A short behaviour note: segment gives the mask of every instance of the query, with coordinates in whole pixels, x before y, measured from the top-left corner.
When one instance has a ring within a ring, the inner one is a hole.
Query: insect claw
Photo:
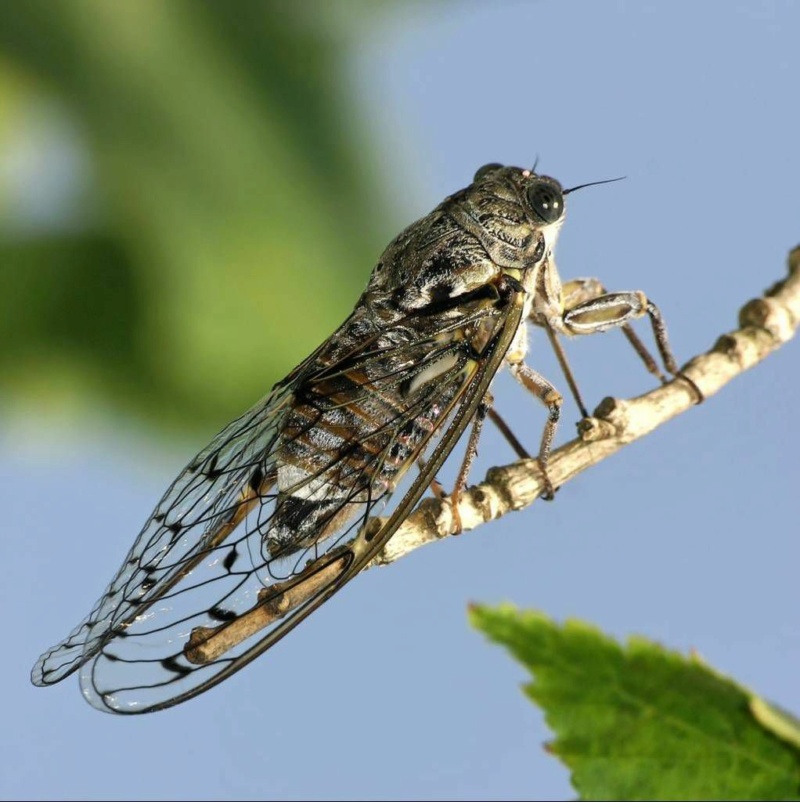
[[[546,464],[540,457],[537,460],[542,476],[542,480],[544,487],[539,497],[546,501],[552,501],[555,497],[556,490],[549,476]]]
[[[704,402],[705,398],[704,394],[697,384],[685,373],[679,370],[675,375],[675,378],[680,379],[686,382],[696,396],[696,404],[700,404]]]
[[[450,534],[454,536],[462,534],[463,530],[463,525],[459,509],[460,491],[455,491],[450,497],[451,515],[452,519],[451,530]]]

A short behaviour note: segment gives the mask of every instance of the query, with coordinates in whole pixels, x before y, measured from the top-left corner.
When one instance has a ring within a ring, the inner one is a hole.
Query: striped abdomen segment
[[[277,469],[278,496],[274,514],[267,536],[270,553],[293,549],[323,538],[331,533],[359,510],[357,502],[376,501],[389,491],[414,459],[421,443],[439,423],[461,383],[458,378],[466,358],[462,350],[455,347],[423,368],[411,368],[394,353],[370,365],[369,375],[385,377],[371,380],[364,369],[354,369],[298,389],[284,425]]]

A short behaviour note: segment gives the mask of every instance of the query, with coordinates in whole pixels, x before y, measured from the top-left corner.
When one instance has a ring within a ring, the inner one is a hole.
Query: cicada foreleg
[[[597,278],[579,278],[565,283],[560,290],[560,311],[556,311],[556,305],[550,300],[540,305],[535,304],[529,316],[530,321],[545,329],[561,368],[582,416],[586,418],[589,414],[576,383],[558,334],[581,335],[600,333],[611,328],[620,328],[648,371],[663,383],[668,380],[647,348],[631,326],[632,321],[647,315],[650,320],[659,354],[668,373],[678,375],[678,367],[667,338],[666,327],[658,307],[640,291],[630,291],[609,293]]]
[[[580,335],[600,333],[612,328],[620,328],[649,372],[663,383],[668,380],[646,347],[631,326],[631,322],[647,315],[650,321],[658,351],[666,371],[674,376],[680,373],[667,338],[666,326],[659,308],[641,291],[608,292],[599,280],[591,277],[566,282],[561,288],[561,313],[556,313],[548,297],[542,305],[534,304],[529,317],[530,321],[545,328],[568,384],[583,417],[589,416],[560,342],[557,338],[557,334]],[[544,495],[552,497],[552,485],[546,473],[546,465],[559,416],[561,396],[549,382],[522,363],[526,344],[523,337],[515,355],[509,355],[512,372],[516,378],[550,408],[550,416],[543,435],[539,458],[548,486]],[[700,400],[703,396],[692,382]]]
[[[667,379],[646,347],[630,325],[632,321],[647,315],[650,321],[657,347],[665,368],[672,375],[678,374],[678,367],[668,341],[665,323],[658,307],[640,291],[608,292],[602,283],[595,277],[570,280],[562,286],[563,312],[561,320],[562,332],[573,335],[595,334],[619,326],[649,372],[665,383]]]

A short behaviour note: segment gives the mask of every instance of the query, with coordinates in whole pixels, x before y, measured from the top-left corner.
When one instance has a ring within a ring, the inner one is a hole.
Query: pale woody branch
[[[606,398],[592,416],[579,425],[580,436],[551,453],[548,471],[554,486],[559,487],[578,474],[694,406],[698,399],[693,383],[707,400],[738,375],[755,365],[793,337],[800,322],[800,245],[789,254],[789,277],[768,290],[763,297],[749,301],[739,313],[740,328],[721,336],[709,351],[693,358],[680,372],[691,381],[679,377],[637,398],[626,400]],[[539,497],[544,487],[535,460],[523,460],[507,466],[492,468],[482,483],[465,491],[460,500],[459,511],[464,532],[529,505]],[[452,531],[452,514],[449,502],[426,498],[368,567],[388,564],[421,546],[447,536]]]

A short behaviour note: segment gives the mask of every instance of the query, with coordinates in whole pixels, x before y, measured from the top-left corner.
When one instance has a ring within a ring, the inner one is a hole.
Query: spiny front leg
[[[698,403],[704,400],[701,391],[685,376],[681,374],[668,341],[665,322],[658,308],[642,291],[608,292],[597,278],[582,278],[572,280],[548,292],[546,283],[541,284],[543,290],[535,299],[528,320],[545,329],[583,417],[588,415],[557,334],[580,335],[600,333],[612,328],[620,328],[648,370],[664,384],[667,380],[649,351],[630,325],[632,321],[648,315],[661,359],[667,371],[674,376],[680,376],[690,383],[697,395]]]
[[[663,381],[667,381],[650,353],[630,326],[630,322],[645,315],[649,317],[660,356],[667,371],[674,376],[679,370],[668,342],[665,324],[659,308],[640,291],[630,291],[609,293],[597,278],[585,278],[569,281],[562,287],[563,311],[559,322],[554,328],[570,335],[594,334],[618,327],[622,328],[623,332],[649,371]],[[531,317],[537,324],[541,315],[535,309]],[[549,324],[554,322],[551,317]]]

